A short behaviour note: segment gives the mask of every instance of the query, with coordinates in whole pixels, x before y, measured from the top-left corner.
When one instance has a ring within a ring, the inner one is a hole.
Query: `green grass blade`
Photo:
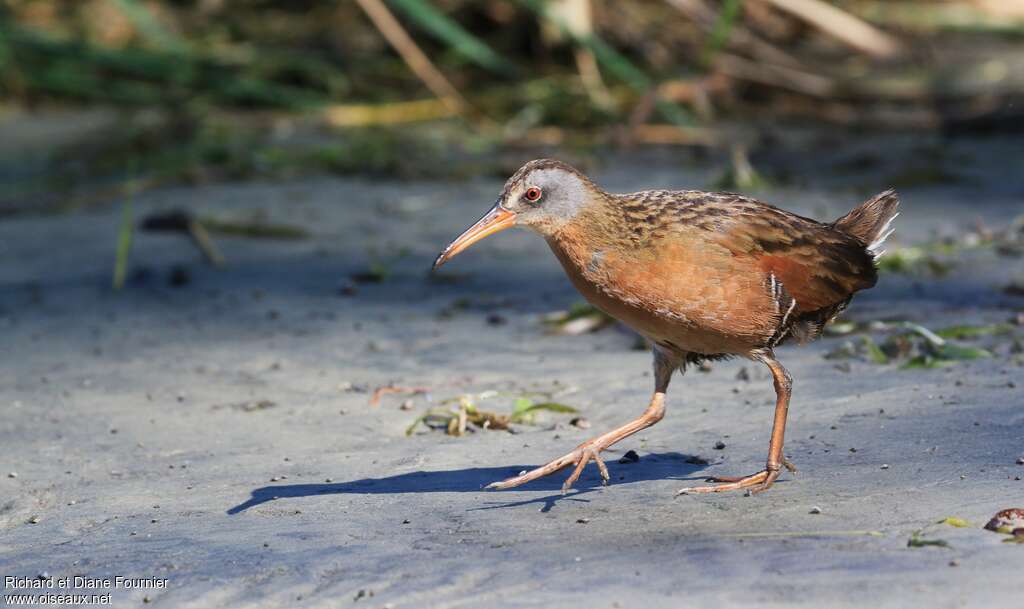
[[[448,45],[459,54],[479,66],[499,74],[506,75],[516,72],[515,65],[495,52],[481,40],[463,28],[455,21],[440,11],[426,0],[390,0],[390,4],[396,7],[418,25]]]
[[[742,7],[743,0],[725,0],[722,4],[722,9],[715,23],[701,55],[702,64],[706,66],[710,64],[716,54],[724,47],[728,40]]]
[[[118,235],[116,255],[112,281],[112,287],[116,292],[123,288],[126,278],[129,252],[131,247],[133,235],[133,198],[130,193],[123,204],[121,222]]]

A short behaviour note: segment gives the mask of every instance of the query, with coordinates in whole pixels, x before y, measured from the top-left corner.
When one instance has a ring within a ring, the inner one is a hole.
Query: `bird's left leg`
[[[598,453],[619,441],[660,421],[665,413],[664,397],[672,374],[682,363],[682,357],[655,346],[654,355],[655,391],[647,408],[641,416],[634,420],[602,435],[582,443],[569,453],[542,466],[514,477],[487,485],[487,489],[505,489],[515,487],[550,474],[574,464],[575,469],[562,486],[562,493],[567,492],[578,479],[588,462],[593,461],[597,464],[604,484],[610,480],[607,468]]]
[[[710,480],[723,483],[712,486],[692,487],[682,489],[676,494],[719,492],[753,487],[751,492],[760,492],[768,489],[778,477],[783,466],[792,472],[796,471],[795,467],[783,456],[784,436],[792,385],[792,379],[788,372],[775,358],[771,350],[755,354],[755,358],[767,365],[773,376],[777,400],[767,462],[764,470],[748,476],[737,478],[716,477]]]

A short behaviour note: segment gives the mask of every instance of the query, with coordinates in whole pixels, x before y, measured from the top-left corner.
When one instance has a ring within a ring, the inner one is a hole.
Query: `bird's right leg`
[[[783,455],[783,446],[786,423],[792,388],[792,378],[770,350],[756,354],[755,359],[765,363],[771,371],[777,396],[773,427],[769,445],[769,453],[765,469],[752,475],[741,477],[715,477],[710,481],[723,483],[712,486],[688,487],[681,490],[676,494],[705,493],[749,489],[753,492],[761,492],[771,487],[780,474],[782,466],[795,473],[796,469]]]
[[[655,391],[647,408],[641,416],[634,420],[602,435],[582,443],[569,453],[542,466],[514,477],[487,485],[487,489],[505,489],[515,487],[548,475],[573,464],[576,468],[562,486],[562,493],[567,492],[578,479],[588,462],[593,461],[597,464],[604,484],[607,484],[610,478],[606,467],[599,454],[603,450],[631,435],[655,424],[662,419],[665,413],[664,397],[672,374],[682,363],[682,357],[655,345],[654,355]]]

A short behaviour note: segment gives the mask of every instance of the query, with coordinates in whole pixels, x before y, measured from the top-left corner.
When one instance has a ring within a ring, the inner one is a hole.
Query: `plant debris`
[[[224,235],[254,239],[279,240],[300,240],[309,238],[310,234],[305,228],[281,223],[271,223],[260,220],[247,221],[219,219],[208,217],[204,217],[199,220],[200,224],[210,232]]]
[[[937,256],[933,248],[921,246],[895,248],[886,252],[884,256],[878,258],[878,267],[879,271],[913,275],[928,275],[940,277],[947,275],[954,268],[954,262]]]
[[[217,410],[228,408],[244,412],[253,412],[271,409],[277,406],[277,403],[266,399],[261,400],[252,400],[228,404],[215,405],[210,409]]]
[[[580,429],[588,429],[592,426],[589,420],[583,417],[575,417],[569,421],[571,425]],[[1024,463],[1024,458],[1022,458],[1020,462]]]
[[[391,269],[384,264],[379,262],[373,262],[364,270],[355,272],[350,275],[351,280],[359,284],[378,283],[382,283],[388,279],[391,275]]]
[[[496,391],[486,391],[479,394],[472,395],[468,394],[444,400],[441,405],[456,405],[457,407],[444,406],[430,409],[411,423],[406,430],[406,435],[412,435],[420,424],[432,429],[443,429],[448,435],[461,436],[472,429],[469,424],[481,429],[508,430],[511,424],[533,424],[537,413],[544,411],[572,414],[578,413],[577,409],[567,405],[550,401],[534,402],[532,398],[520,395],[514,398],[512,413],[504,414],[482,410],[477,406],[479,402],[504,395]]]
[[[598,331],[614,324],[615,319],[592,305],[585,303],[576,303],[566,311],[558,311],[544,316],[543,323],[548,326],[548,333],[560,335],[579,335]]]
[[[187,235],[210,264],[214,266],[223,266],[225,262],[224,257],[214,243],[205,224],[188,211],[178,209],[163,213],[156,213],[146,216],[142,221],[140,227],[142,231],[151,232],[174,232]]]
[[[966,520],[962,518],[949,516],[937,522],[937,524],[943,524],[951,526],[958,528],[970,528],[972,525]]]
[[[387,385],[376,388],[373,392],[369,400],[369,406],[374,407],[379,406],[382,397],[386,394],[409,394],[416,395],[425,394],[429,391],[429,387],[422,386],[410,387],[391,385]]]
[[[990,337],[1011,335],[1014,329],[1006,324],[997,324],[978,326],[959,325],[934,332],[919,324],[908,322],[875,322],[863,328],[867,330],[894,331],[880,344],[868,334],[846,340],[825,355],[825,359],[858,359],[876,364],[898,363],[903,368],[939,368],[962,361],[993,357],[992,351],[984,348],[952,342],[950,339]],[[853,332],[855,328],[842,328]]]
[[[926,539],[921,536],[922,535],[920,531],[915,531],[908,540],[907,547],[913,548],[917,548],[933,546],[938,547],[949,547],[949,543],[947,541],[939,539]]]
[[[940,329],[934,333],[940,337],[947,339],[955,339],[959,340],[976,338],[986,336],[1001,336],[1013,333],[1013,327],[1009,324],[1001,323],[999,324],[977,325],[978,326],[966,325],[958,325]]]

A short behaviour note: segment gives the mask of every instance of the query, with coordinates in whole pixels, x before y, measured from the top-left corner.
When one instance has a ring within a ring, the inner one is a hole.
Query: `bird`
[[[565,493],[575,484],[589,462],[596,464],[604,485],[611,480],[600,453],[623,439],[659,422],[666,414],[665,396],[673,373],[704,362],[739,357],[763,364],[770,370],[777,397],[765,469],[740,477],[708,477],[708,484],[680,489],[679,494],[745,490],[751,494],[769,489],[783,470],[797,471],[782,451],[793,380],[774,350],[791,339],[804,344],[820,335],[824,327],[846,308],[855,293],[877,284],[877,260],[898,212],[899,198],[893,189],[879,193],[832,223],[823,223],[740,194],[691,190],[649,190],[625,194],[608,193],[581,172],[560,160],[540,159],[527,162],[508,179],[491,209],[440,252],[433,265],[434,270],[483,238],[515,226],[530,228],[544,238],[570,280],[586,300],[646,338],[653,350],[654,392],[643,414],[625,424],[584,442],[566,454],[530,471],[487,485],[488,489],[509,489],[572,466],[561,491]]]

